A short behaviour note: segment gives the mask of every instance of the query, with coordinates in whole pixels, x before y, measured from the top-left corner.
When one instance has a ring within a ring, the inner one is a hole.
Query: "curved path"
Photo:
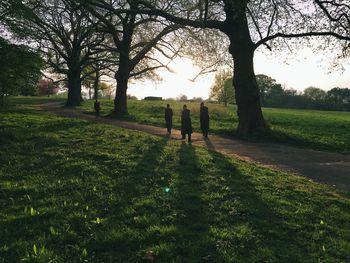
[[[280,144],[266,143],[255,143],[227,138],[216,135],[210,135],[208,139],[204,139],[200,133],[192,133],[192,144],[203,146],[221,153],[225,155],[256,163],[262,166],[278,170],[286,171],[310,178],[312,180],[334,186],[345,191],[350,191],[350,155],[345,155],[334,153],[324,152],[308,149],[294,147]],[[74,111],[68,109],[60,108],[57,103],[49,103],[43,105],[43,109],[53,112],[60,116],[77,118],[92,121],[110,124],[120,127],[128,129],[146,132],[154,135],[166,137],[173,139],[181,139],[180,131],[173,129],[171,136],[167,135],[165,128],[125,121],[102,118],[95,118],[95,116]]]

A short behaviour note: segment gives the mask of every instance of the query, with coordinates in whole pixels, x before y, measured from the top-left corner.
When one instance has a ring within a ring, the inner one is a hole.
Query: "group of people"
[[[183,109],[181,115],[181,131],[182,139],[186,139],[186,135],[188,136],[188,140],[190,143],[191,139],[191,135],[193,131],[192,126],[192,124],[190,114],[190,110],[186,108],[188,107],[184,104]],[[200,107],[200,127],[202,131],[204,137],[206,138],[208,137],[209,123],[209,118],[208,107],[204,106],[204,102],[201,102]],[[173,114],[173,110],[168,103],[165,109],[165,121],[168,134],[171,134]],[[94,107],[96,118],[98,118],[100,114],[101,106],[100,107],[100,102],[96,99],[94,103]]]
[[[183,108],[181,115],[181,131],[182,139],[185,139],[187,134],[188,138],[189,143],[191,140],[191,135],[193,131],[192,126],[190,114],[190,110],[189,109],[188,110],[186,105],[184,105]],[[204,106],[204,102],[201,102],[200,107],[200,127],[202,131],[204,137],[206,138],[208,137],[209,123],[209,118],[208,107]],[[173,111],[169,104],[168,103],[165,109],[165,122],[168,133],[171,134],[172,125]]]

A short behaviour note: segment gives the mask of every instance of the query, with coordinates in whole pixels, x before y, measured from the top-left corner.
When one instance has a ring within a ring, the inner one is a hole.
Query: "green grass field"
[[[292,145],[341,153],[350,154],[350,112],[335,112],[304,110],[265,108],[263,110],[265,118],[270,127],[270,130],[262,134],[250,136],[249,139],[256,141],[265,141],[281,143],[287,143]],[[160,126],[164,126],[164,107],[168,101],[144,101],[130,100],[128,103],[129,114],[128,119],[134,121]],[[237,126],[237,121],[236,110],[234,106],[225,107],[217,104],[208,104],[210,115],[210,132],[214,134],[219,134],[236,137],[235,130]],[[186,103],[191,111],[192,120],[194,129],[199,131],[199,103]],[[180,114],[183,102],[169,101],[174,110],[174,128],[180,128]],[[102,111],[101,115],[108,115],[111,111],[113,107],[113,101],[107,100],[101,100]],[[86,101],[81,108],[83,111],[93,113],[93,101]]]
[[[117,128],[112,126],[71,119],[60,118],[38,110],[27,100],[26,104],[0,111],[0,262],[142,262],[147,251],[154,250],[155,262],[350,262],[350,195],[302,178],[261,168],[251,164],[226,157],[201,147]]]

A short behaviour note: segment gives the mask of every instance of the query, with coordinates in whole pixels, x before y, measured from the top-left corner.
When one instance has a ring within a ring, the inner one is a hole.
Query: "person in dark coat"
[[[167,107],[165,109],[165,121],[168,134],[171,134],[172,125],[173,111],[169,104],[167,104]]]
[[[99,117],[101,107],[100,106],[100,102],[96,99],[94,103],[94,107],[96,116],[96,118]]]
[[[209,118],[208,107],[204,106],[204,104],[205,103],[201,102],[200,107],[200,126],[204,137],[208,138],[209,122]]]
[[[183,108],[181,116],[181,129],[182,139],[185,139],[187,133],[188,137],[188,141],[190,142],[191,141],[192,127],[190,115],[190,110],[188,110],[186,105],[184,105]]]

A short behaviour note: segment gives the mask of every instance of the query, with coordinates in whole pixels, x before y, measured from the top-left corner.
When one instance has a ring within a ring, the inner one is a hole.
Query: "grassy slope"
[[[0,237],[0,262],[18,262],[22,259],[34,262],[78,262],[86,260],[94,262],[141,262],[146,251],[154,250],[157,262],[346,262],[350,261],[350,196],[302,178],[272,171],[229,158],[202,148],[105,125],[55,117],[25,106],[0,112]],[[171,191],[167,194],[164,187],[169,187]]]
[[[266,120],[271,125],[271,130],[261,135],[253,137],[250,139],[257,140],[287,143],[304,147],[350,154],[350,112],[334,112],[303,110],[281,109],[265,108],[264,113]],[[167,101],[142,101],[130,100],[128,106],[130,115],[129,119],[139,122],[161,126],[164,125],[164,117],[163,108]],[[211,119],[210,122],[210,133],[229,135],[233,137],[237,136],[233,132],[237,125],[237,117],[233,105],[225,109],[222,105],[208,104]],[[198,131],[199,127],[199,107],[198,103],[187,103],[191,111],[194,128]],[[174,127],[180,128],[180,112],[183,102],[169,102],[174,109]],[[102,108],[102,115],[110,113],[113,106],[113,101],[103,100],[101,104]],[[92,101],[87,101],[81,108],[87,112],[92,112],[93,108]]]

